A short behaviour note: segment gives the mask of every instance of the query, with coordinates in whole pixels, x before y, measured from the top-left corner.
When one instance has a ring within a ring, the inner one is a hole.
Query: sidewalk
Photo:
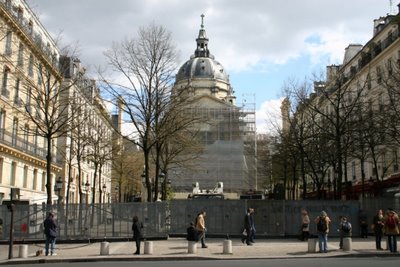
[[[77,244],[57,244],[57,256],[36,256],[36,251],[40,250],[44,248],[44,244],[28,244],[28,258],[18,258],[19,245],[15,245],[13,253],[14,259],[8,260],[8,245],[0,245],[0,264],[12,264],[54,262],[83,261],[114,261],[145,260],[178,260],[201,259],[250,259],[273,258],[299,258],[322,257],[345,257],[400,256],[400,254],[394,254],[387,251],[375,251],[375,243],[373,238],[363,239],[353,239],[352,246],[353,250],[348,252],[344,252],[338,248],[339,239],[335,238],[330,239],[328,245],[329,253],[307,253],[308,247],[308,243],[299,241],[294,239],[265,239],[257,240],[253,246],[243,245],[239,239],[232,239],[232,254],[223,254],[223,243],[224,239],[207,239],[208,248],[202,249],[199,243],[196,254],[188,254],[188,245],[186,240],[182,238],[171,238],[166,240],[153,241],[153,255],[148,254],[134,255],[135,247],[134,242],[109,242],[109,255],[100,255],[100,249],[101,243]],[[143,253],[143,241],[141,253]],[[385,241],[381,244],[385,247]]]

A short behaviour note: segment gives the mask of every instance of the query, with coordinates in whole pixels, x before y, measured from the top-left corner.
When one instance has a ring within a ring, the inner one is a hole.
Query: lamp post
[[[102,202],[105,203],[105,198],[107,186],[104,184],[103,183],[102,190],[103,197],[102,198]]]
[[[88,202],[88,195],[90,188],[90,183],[87,181],[84,185],[84,190],[86,193],[86,195],[85,200],[87,204]]]
[[[58,202],[56,203],[60,204],[62,199],[61,198],[61,192],[63,185],[63,181],[61,177],[58,177],[58,178],[55,185],[54,189],[57,193],[58,198]]]

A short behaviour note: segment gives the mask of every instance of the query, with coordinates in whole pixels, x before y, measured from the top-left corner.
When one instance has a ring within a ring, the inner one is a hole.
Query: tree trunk
[[[46,180],[47,198],[47,204],[51,205],[52,203],[52,188],[51,169],[52,157],[52,153],[51,149],[52,149],[51,141],[51,137],[49,136],[48,135],[46,139],[47,141],[47,146],[46,165]]]

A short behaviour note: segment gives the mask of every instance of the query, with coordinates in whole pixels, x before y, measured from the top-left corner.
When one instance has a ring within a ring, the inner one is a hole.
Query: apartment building
[[[100,96],[99,90],[95,82],[87,77],[78,59],[71,56],[61,55],[57,45],[24,0],[0,0],[0,58],[2,67],[0,101],[0,201],[10,199],[11,189],[19,195],[19,199],[28,203],[43,203],[47,201],[50,187],[52,202],[69,203],[104,203],[110,201],[111,175],[111,139],[112,131],[111,118]],[[49,144],[52,152],[50,171],[51,175],[49,186],[47,176],[48,169],[46,158]],[[50,132],[52,137],[46,138]]]
[[[387,15],[374,20],[372,38],[365,44],[350,44],[345,50],[343,64],[327,66],[326,81],[314,81],[314,90],[306,99],[302,99],[291,115],[290,108],[290,100],[286,98],[282,105],[283,129],[287,134],[296,127],[302,127],[301,134],[308,139],[302,149],[302,156],[305,160],[305,170],[308,181],[308,197],[318,197],[356,199],[361,197],[392,196],[400,192],[400,175],[398,158],[400,145],[396,140],[398,124],[394,125],[388,122],[393,118],[397,118],[396,103],[400,96],[397,90],[400,71],[400,30],[398,22],[400,15],[387,14]]]
[[[32,114],[37,111],[37,116],[43,115],[34,103],[34,93],[43,90],[44,74],[53,84],[59,84],[62,77],[58,69],[58,62],[60,53],[55,43],[25,1],[19,0],[0,0],[0,53],[1,73],[0,114],[0,199],[10,199],[11,188],[18,188],[20,199],[36,203],[46,202],[46,164],[46,141],[38,132],[37,126],[29,118],[28,113]],[[53,185],[57,174],[61,169],[61,163],[60,158],[54,157],[51,167]],[[57,148],[53,145],[53,154],[57,155]],[[54,201],[58,197],[54,195]]]

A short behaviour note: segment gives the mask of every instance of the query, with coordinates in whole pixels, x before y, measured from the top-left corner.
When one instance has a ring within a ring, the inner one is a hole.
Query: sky
[[[282,87],[288,79],[302,79],[315,73],[324,73],[327,65],[342,63],[345,48],[351,43],[365,44],[372,36],[373,28],[373,20],[391,13],[397,13],[399,2],[386,0],[219,0],[49,0],[26,0],[49,33],[55,38],[61,37],[62,43],[79,46],[79,57],[82,63],[92,73],[99,67],[104,69],[107,65],[103,52],[112,47],[112,42],[119,42],[127,38],[136,38],[139,27],[145,27],[152,23],[164,26],[172,35],[173,41],[180,53],[179,66],[186,62],[194,52],[201,21],[200,15],[204,13],[204,24],[209,40],[209,50],[225,68],[228,73],[237,98],[237,105],[255,103],[258,132],[268,132],[271,124],[271,119],[276,117],[282,97]]]

